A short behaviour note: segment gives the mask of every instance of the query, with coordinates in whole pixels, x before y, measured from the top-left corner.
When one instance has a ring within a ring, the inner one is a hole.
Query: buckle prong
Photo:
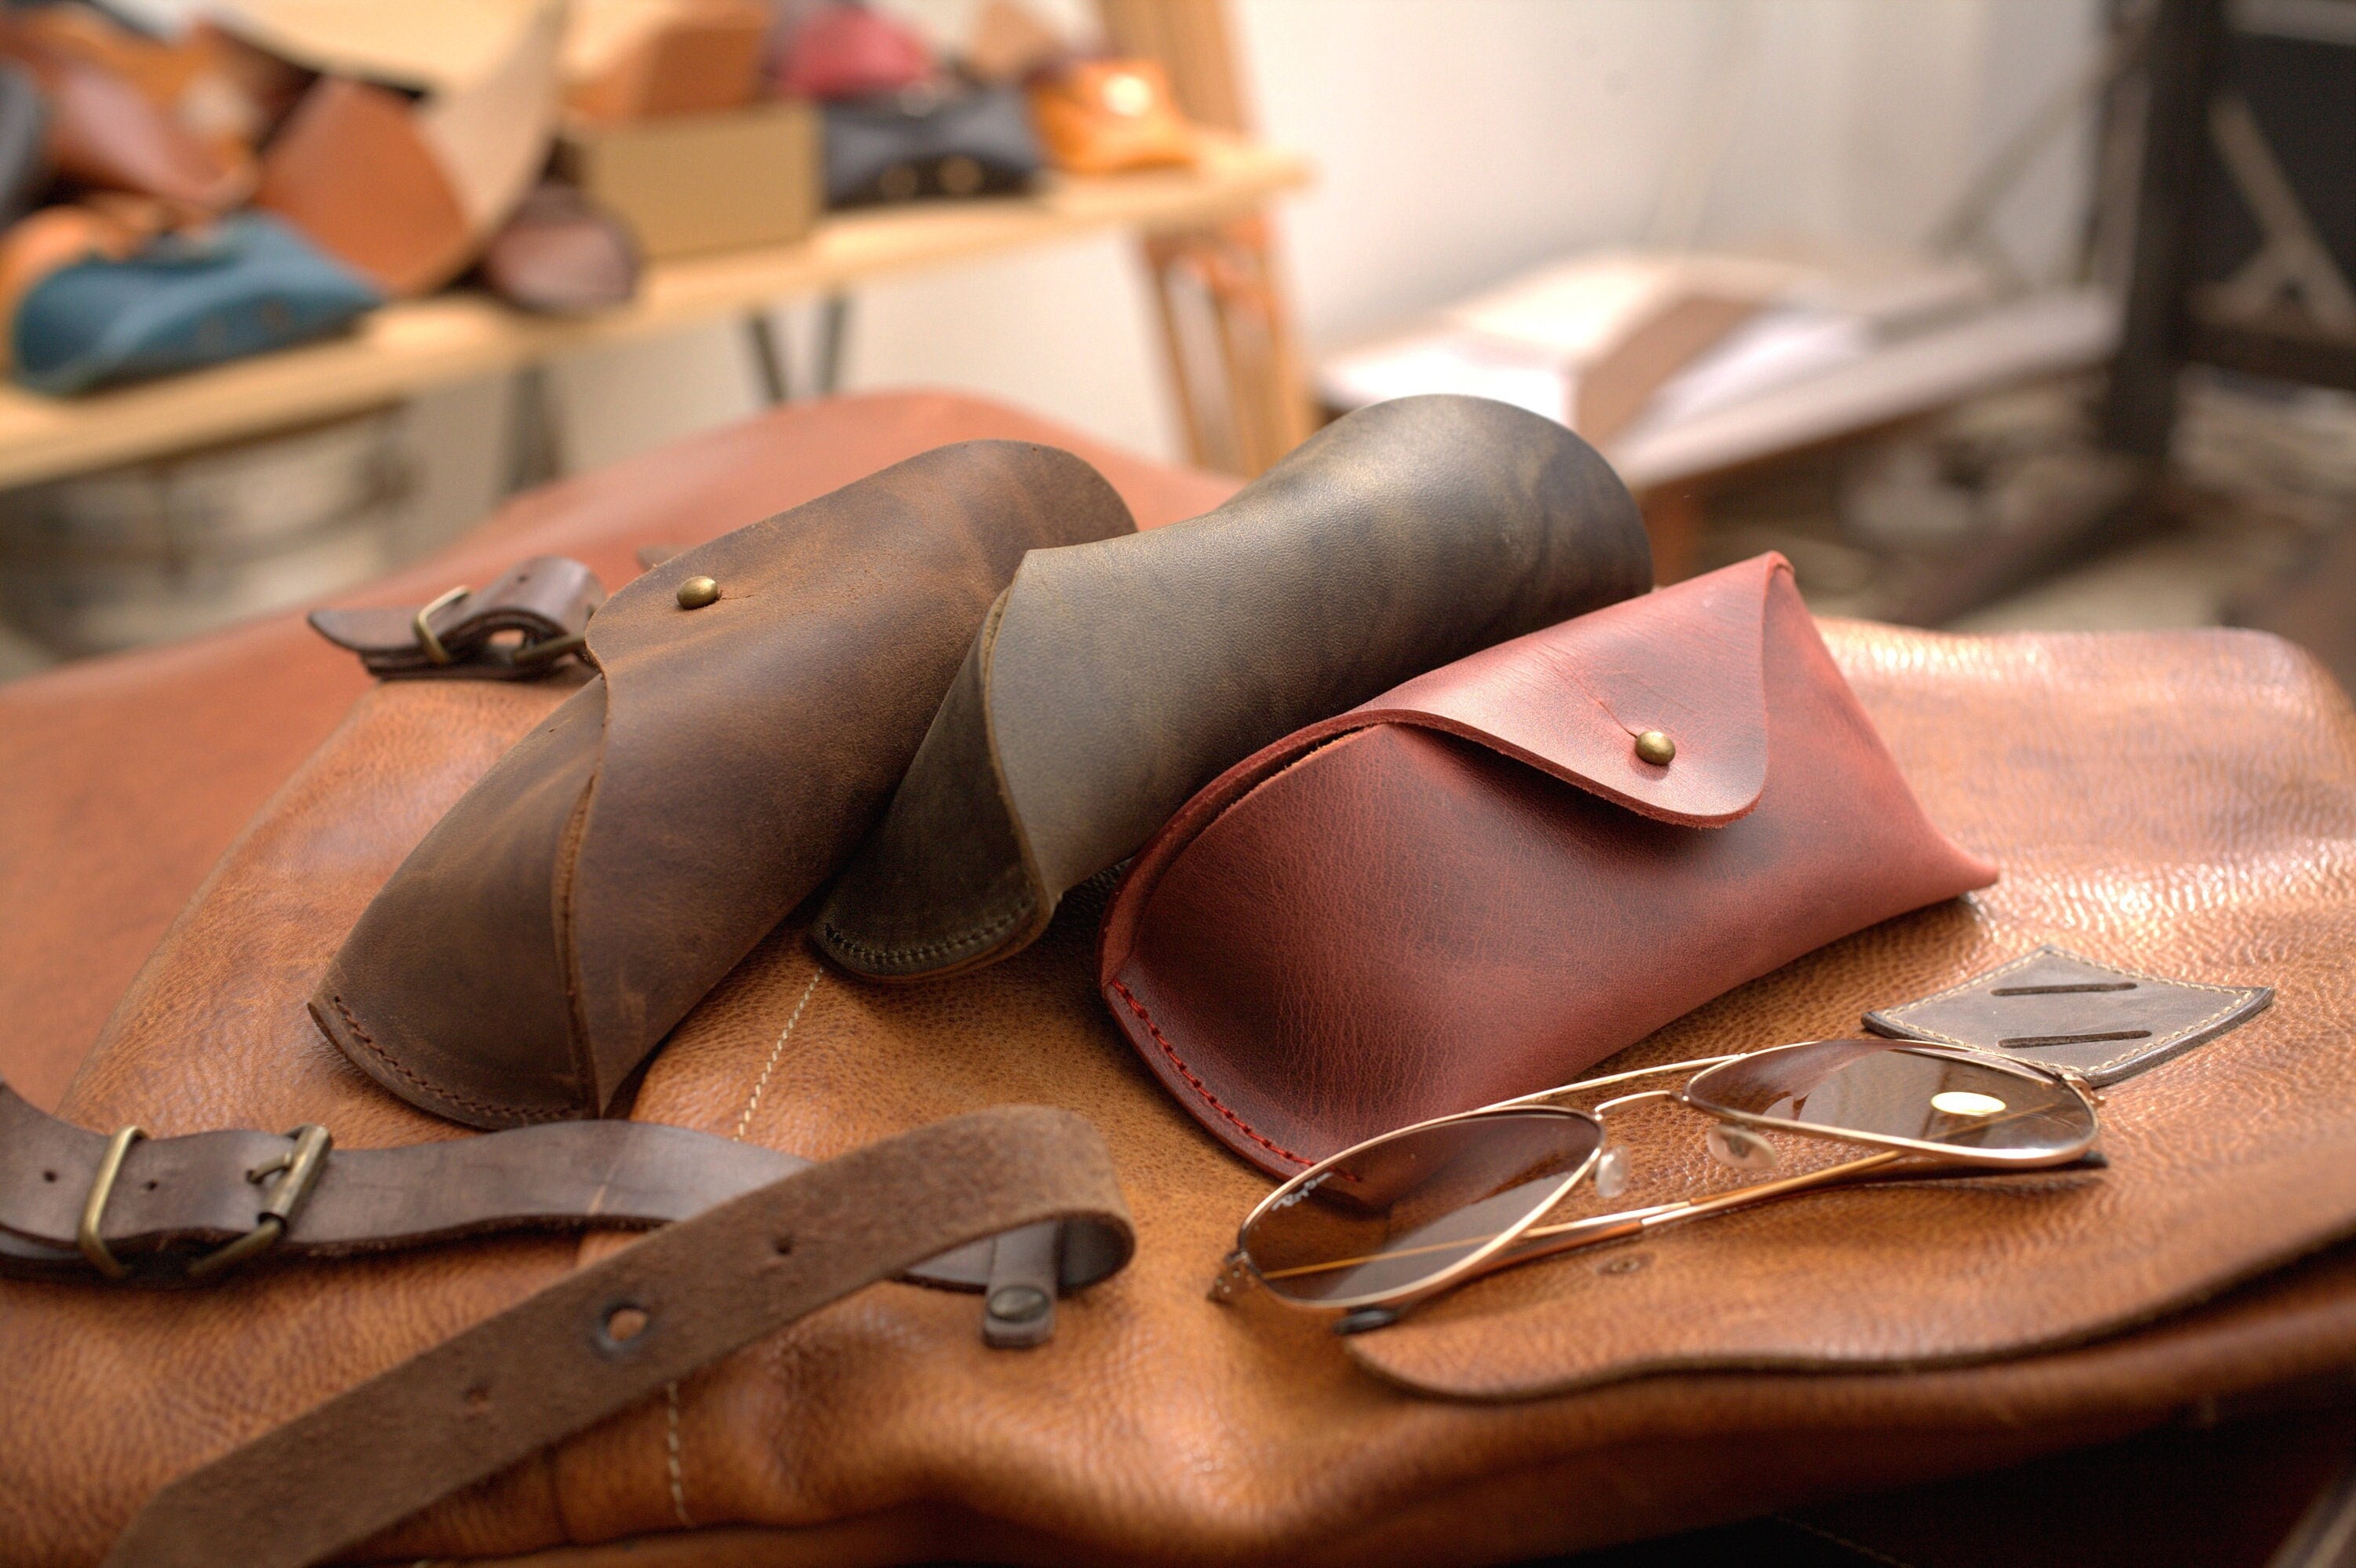
[[[517,648],[509,659],[515,667],[528,667],[552,660],[576,651],[585,645],[585,633],[570,633],[535,642],[529,642]]]
[[[295,1214],[315,1186],[332,1145],[332,1136],[323,1125],[305,1124],[288,1135],[292,1144],[286,1150],[246,1172],[247,1181],[259,1183],[273,1175],[277,1177],[259,1213],[253,1229],[190,1264],[186,1276],[194,1282],[213,1278],[275,1245],[283,1238]]]

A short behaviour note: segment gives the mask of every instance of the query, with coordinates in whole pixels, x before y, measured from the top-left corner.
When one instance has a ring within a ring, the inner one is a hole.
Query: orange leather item
[[[471,261],[477,240],[455,189],[430,145],[419,133],[408,100],[387,90],[340,78],[324,77],[306,93],[267,149],[255,205],[285,218],[321,248],[369,276],[396,296],[423,293],[449,281]]]
[[[2275,985],[2273,1010],[2115,1093],[2110,1171],[1873,1189],[1797,1200],[1604,1254],[1514,1270],[1384,1332],[1339,1342],[1310,1316],[1201,1299],[1237,1219],[1268,1184],[1207,1138],[1137,1066],[1094,996],[1089,910],[1076,900],[1038,945],[965,982],[887,988],[822,972],[789,923],[714,991],[652,1066],[632,1113],[823,1157],[977,1105],[1029,1099],[1078,1109],[1104,1128],[1138,1224],[1131,1270],[1064,1307],[1054,1343],[1011,1356],[975,1342],[970,1300],[888,1284],[821,1313],[378,1539],[367,1559],[534,1554],[545,1564],[1051,1561],[1340,1563],[1497,1561],[1685,1528],[2116,1437],[2271,1388],[2336,1377],[2356,1358],[2356,1257],[2336,1251],[2236,1288],[2234,1282],[2346,1232],[2356,1013],[2346,958],[2356,928],[2356,717],[2309,662],[2268,637],[2221,633],[1960,637],[1833,623],[1826,642],[1929,813],[2006,869],[1996,889],[1851,936],[1697,1011],[1622,1055],[1626,1066],[1851,1029],[1863,1008],[1933,991],[2043,940],[2165,974]],[[317,1117],[354,1146],[464,1135],[379,1093],[311,1031],[301,1004],[345,924],[439,813],[562,693],[487,681],[376,688],[231,852],[124,1002],[66,1107],[85,1126],[286,1125]],[[160,1484],[564,1275],[584,1254],[573,1243],[510,1238],[338,1264],[262,1265],[214,1290],[159,1296],[1,1284],[0,1561],[86,1564]],[[153,941],[152,891],[193,882],[185,844],[262,771],[254,756],[337,704],[316,673],[355,685],[347,659],[285,621],[0,688],[0,749],[14,786],[0,818],[0,995],[21,1041],[52,1032],[134,936]],[[798,409],[552,488],[382,596],[408,603],[540,549],[568,550],[619,582],[630,549],[746,522],[936,441],[1049,431],[954,399],[896,399]],[[1085,450],[1146,515],[1201,511],[1194,480]],[[2128,1267],[2097,1231],[2150,1196],[2134,1165],[2187,1187]],[[1756,1349],[1823,1325],[1800,1369]],[[2068,1286],[2104,1275],[2112,1293],[2075,1307]],[[27,923],[59,944],[26,964]],[[2101,1261],[2049,1284],[2078,1245]],[[122,766],[123,735],[142,736],[144,767]]]
[[[63,47],[22,20],[0,25],[0,52],[24,65],[38,80],[49,108],[48,153],[59,176],[80,185],[157,198],[197,212],[220,213],[242,202],[254,190],[255,172],[252,157],[234,138],[209,140],[188,130],[131,80],[76,48]]]
[[[1148,167],[1192,165],[1198,154],[1194,128],[1180,113],[1162,66],[1149,59],[1079,61],[1030,89],[1033,123],[1050,161],[1058,168],[1076,174],[1099,175]]]
[[[1996,869],[1950,845],[1927,820],[1822,645],[1782,557],[1771,554],[1574,618],[1467,656],[1264,749],[1205,786],[1137,857],[1105,922],[1098,976],[1108,1008],[1146,1063],[1204,1127],[1253,1164],[1280,1178],[1386,1130],[1558,1085],[1714,997],[1867,925],[1995,881]],[[1640,757],[1633,737],[1658,730],[1676,742],[1665,766]]]
[[[724,112],[752,102],[758,90],[763,50],[771,18],[768,9],[749,0],[696,0],[678,7],[585,79],[571,83],[566,91],[567,107],[584,118],[607,123],[672,115]]]

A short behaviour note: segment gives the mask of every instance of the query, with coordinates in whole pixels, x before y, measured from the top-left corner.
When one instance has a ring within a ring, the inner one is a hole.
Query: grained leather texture
[[[0,1072],[35,1104],[53,1108],[123,991],[208,872],[263,803],[336,727],[369,682],[356,662],[324,644],[297,613],[283,613],[183,643],[94,659],[0,686],[0,773],[11,782],[0,816]],[[893,392],[797,403],[519,496],[461,542],[340,602],[418,606],[456,582],[487,583],[519,560],[544,553],[577,557],[606,583],[625,582],[641,570],[635,552],[659,544],[671,554],[941,444],[981,438],[1042,442],[1075,451],[1108,477],[1146,528],[1199,514],[1236,488],[1232,478],[1153,464],[1014,410],[949,393]],[[122,765],[121,736],[138,735],[143,767]]]
[[[1108,1006],[1149,1067],[1210,1132],[1263,1170],[1284,1176],[1382,1131],[1557,1085],[1715,996],[1866,925],[1993,881],[1996,869],[1949,844],[1924,816],[1824,649],[1781,557],[1768,554],[1484,650],[1269,747],[1206,786],[1138,857],[1108,912],[1098,973]],[[1677,741],[1665,766],[1638,757],[1633,737],[1657,728]]]
[[[311,1002],[318,1025],[362,1069],[402,1097],[472,1125],[499,1126],[605,1113],[661,1038],[763,934],[839,867],[889,799],[967,643],[1026,549],[1131,532],[1128,511],[1105,479],[1071,453],[1022,443],[977,443],[941,448],[660,563],[616,593],[588,624],[588,653],[602,672],[526,737],[436,826],[359,920]],[[684,608],[679,587],[697,576],[719,582],[717,602]]]
[[[884,821],[831,891],[816,924],[822,951],[852,972],[887,979],[938,976],[996,960],[1038,936],[1065,891],[1131,854],[1201,785],[1266,744],[1472,651],[1649,587],[1650,552],[1633,499],[1595,452],[1557,423],[1486,399],[1434,396],[1396,400],[1338,420],[1210,515],[1150,536],[1032,555],[992,613]]]
[[[1678,1243],[1698,1267],[1663,1319],[1681,1335],[1710,1318],[1740,1362],[1778,1320],[1827,1360],[1826,1371],[1685,1367],[1508,1403],[1411,1397],[1396,1380],[1496,1366],[1554,1379],[1580,1339],[1642,1328],[1651,1300],[1615,1295],[1667,1265],[1668,1241],[1505,1274],[1400,1327],[1347,1342],[1266,1301],[1215,1307],[1202,1292],[1265,1181],[1207,1138],[1140,1066],[1094,992],[1092,895],[1080,896],[1033,948],[960,986],[877,987],[819,969],[791,923],[761,944],[682,1025],[649,1071],[634,1112],[820,1158],[978,1105],[1028,1100],[1076,1108],[1105,1129],[1139,1232],[1131,1269],[1061,1308],[1054,1343],[1014,1355],[979,1343],[971,1298],[888,1284],[821,1313],[364,1547],[364,1559],[512,1558],[553,1567],[960,1561],[1337,1564],[1503,1562],[1760,1513],[1813,1499],[1981,1469],[2187,1418],[2356,1364],[2356,1260],[2341,1250],[2128,1331],[1983,1361],[1921,1365],[1943,1328],[1914,1308],[1965,1294],[2031,1340],[2079,1310],[2014,1265],[2053,1194],[2020,1181],[1887,1194],[1977,1209],[1848,1209],[1863,1193],[1697,1225]],[[2122,1120],[2187,1065],[2218,1065],[2182,1094],[2226,1102],[2187,1155],[2223,1155],[2207,1210],[2120,1273],[2151,1312],[2204,1293],[2199,1264],[2306,1244],[2321,1200],[2287,1212],[2242,1200],[2307,1162],[2313,1194],[2348,1168],[2351,851],[2356,833],[2356,720],[2311,662],[2269,637],[2220,633],[1967,638],[1827,623],[1826,643],[1932,817],[2006,870],[1996,889],[1856,935],[1705,1007],[1607,1066],[1851,1031],[1865,1008],[1942,989],[2046,939],[2109,962],[2279,988],[2271,1011],[2112,1096],[2113,1172],[2126,1168]],[[157,1296],[1,1282],[0,1561],[44,1568],[88,1564],[164,1481],[494,1313],[612,1245],[524,1238],[321,1266],[261,1265],[218,1291]],[[310,1029],[302,1008],[341,930],[449,802],[560,694],[535,686],[421,682],[373,690],[347,731],[348,773],[315,777],[310,827],[258,827],[163,951],[66,1107],[81,1125],[178,1130],[325,1120],[355,1147],[455,1134],[379,1092]],[[311,725],[363,683],[291,616],[173,652],[103,662],[0,690],[0,754],[26,760],[0,812],[0,875],[58,944],[0,965],[13,1023],[0,1060],[71,1035],[80,996],[163,923],[99,854],[128,843],[191,888],[187,863],[288,738],[241,711]],[[1051,434],[955,400],[891,399],[798,410],[526,499],[467,549],[381,592],[404,603],[541,550],[574,554],[619,582],[632,548],[755,517],[834,484],[914,444],[988,433]],[[1782,1244],[1744,1227],[1808,1221],[1865,1225],[1812,1295],[1727,1293]],[[178,709],[179,725],[147,720],[177,797],[119,766],[123,725]],[[1130,468],[1121,485],[1141,515],[1211,481]],[[1500,1293],[1523,1283],[1563,1312],[1527,1349]],[[1707,1172],[1688,1131],[1643,1179]],[[1917,1371],[1860,1357],[1894,1347]]]

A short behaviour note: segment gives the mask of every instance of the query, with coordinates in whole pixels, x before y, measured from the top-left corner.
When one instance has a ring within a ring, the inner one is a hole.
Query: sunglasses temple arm
[[[1504,1267],[1568,1250],[1624,1239],[1663,1226],[1747,1206],[1828,1184],[1887,1166],[1909,1157],[1904,1151],[1888,1151],[1807,1173],[1745,1188],[1713,1198],[1682,1201],[1532,1229],[1494,1260],[1492,1266]]]

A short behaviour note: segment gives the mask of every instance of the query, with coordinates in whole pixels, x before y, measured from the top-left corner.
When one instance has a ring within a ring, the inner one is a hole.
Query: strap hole
[[[44,1170],[43,1179],[45,1182],[53,1183],[58,1180],[58,1173],[54,1170]]]
[[[650,1316],[645,1309],[632,1303],[621,1303],[607,1308],[600,1321],[599,1335],[606,1349],[616,1350],[627,1348],[643,1335],[650,1325]]]
[[[781,1236],[775,1239],[773,1248],[776,1255],[782,1256],[789,1255],[793,1252],[794,1239],[790,1236]]]
[[[466,1390],[463,1400],[469,1410],[478,1411],[487,1407],[490,1401],[490,1390],[487,1384],[478,1383]]]
[[[159,1183],[156,1179],[149,1179],[144,1185],[144,1190],[153,1191],[157,1189]]]

